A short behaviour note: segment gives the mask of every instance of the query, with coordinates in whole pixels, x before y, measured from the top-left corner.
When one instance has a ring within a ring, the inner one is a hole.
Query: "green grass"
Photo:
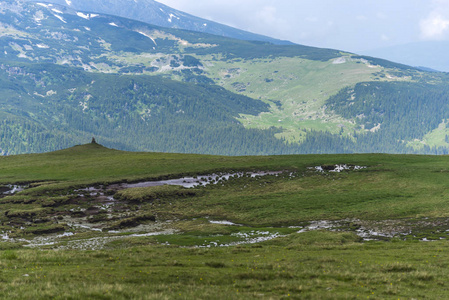
[[[181,177],[187,174],[209,174],[216,171],[249,170],[283,170],[294,173],[294,177],[284,176],[271,176],[237,179],[204,188],[198,188],[192,191],[174,187],[160,187],[126,190],[118,193],[116,198],[148,204],[151,199],[168,198],[173,200],[174,206],[168,206],[162,202],[154,209],[162,214],[190,217],[212,216],[252,225],[281,224],[291,225],[304,220],[356,218],[362,217],[369,219],[430,216],[435,217],[445,217],[449,215],[446,200],[449,196],[446,177],[449,164],[448,157],[391,155],[327,155],[239,157],[120,152],[92,144],[46,154],[24,155],[0,158],[1,168],[0,182],[7,183],[43,181],[41,185],[29,189],[16,196],[8,197],[4,207],[14,211],[14,201],[22,202],[19,210],[43,210],[35,205],[45,200],[44,194],[51,190],[66,190],[72,187],[123,181]],[[350,172],[320,174],[306,168],[319,165],[343,163],[369,167],[362,170]],[[68,200],[60,194],[53,192],[56,203]]]
[[[447,127],[447,120],[443,120],[443,122],[439,124],[438,128],[435,129],[425,135],[422,140],[416,140],[412,142],[407,143],[416,149],[421,149],[424,145],[428,145],[430,147],[445,147],[449,146],[449,143],[446,142],[446,138],[449,134],[449,130]]]
[[[447,202],[449,194],[446,190],[447,182],[444,164],[431,166],[433,158],[444,162],[446,158],[415,156],[415,163],[407,161],[407,157],[396,156],[398,163],[403,157],[403,165],[395,165],[393,170],[391,164],[373,165],[372,155],[361,155],[358,164],[369,165],[368,169],[337,174],[320,174],[313,171],[304,172],[298,171],[293,178],[269,176],[252,179],[241,179],[225,183],[224,186],[211,186],[205,189],[206,194],[192,200],[179,200],[173,206],[160,208],[165,213],[172,212],[182,216],[191,217],[212,216],[219,219],[226,219],[238,223],[253,225],[295,225],[299,222],[307,220],[358,218],[370,219],[407,218],[417,218],[425,216],[438,217],[447,217],[449,213]],[[387,158],[387,156],[375,156],[379,158]]]
[[[177,186],[164,185],[164,186],[147,187],[135,188],[131,188],[119,191],[115,194],[114,198],[118,200],[125,200],[135,202],[145,202],[163,199],[191,197],[199,194],[198,192],[193,190]]]
[[[129,181],[170,176],[174,177],[189,174],[208,174],[215,171],[248,170],[256,169],[271,170],[294,169],[317,165],[323,163],[351,163],[357,161],[357,156],[352,157],[348,155],[310,156],[281,156],[235,157],[204,155],[174,154],[166,153],[124,152],[105,148],[99,145],[89,144],[64,150],[42,154],[34,154],[0,157],[0,183],[34,182],[39,181],[56,182],[62,185],[67,184],[84,184],[122,181],[127,180]],[[369,162],[369,155],[359,157],[366,157],[360,162]]]
[[[162,178],[174,178],[189,174],[210,174],[216,171],[251,170],[285,170],[285,175],[235,179],[203,188],[197,188],[191,191],[175,187],[158,187],[126,190],[118,193],[116,198],[142,204],[146,208],[167,216],[175,215],[179,218],[203,217],[210,216],[250,225],[294,225],[298,222],[310,220],[356,218],[374,219],[385,218],[447,217],[449,213],[446,200],[449,196],[447,189],[447,173],[449,169],[448,157],[391,155],[307,155],[244,157],[223,157],[217,156],[122,152],[104,148],[98,145],[90,144],[47,154],[23,155],[0,158],[0,183],[43,182],[17,195],[4,198],[3,207],[11,212],[30,211],[36,214],[48,212],[49,207],[70,200],[65,195],[70,188],[115,182]],[[322,174],[306,168],[327,164],[346,164],[368,166],[364,170]],[[163,201],[151,203],[163,197],[171,201]],[[287,176],[292,171],[293,177]]]
[[[65,299],[251,299],[374,299],[447,298],[447,262],[449,258],[444,242],[427,243],[381,242],[358,243],[355,237],[349,234],[320,232],[303,233],[256,245],[221,248],[184,248],[152,245],[151,239],[135,240],[124,249],[93,251],[51,251],[11,250],[3,251],[0,257],[1,278],[0,297],[10,299],[46,299],[50,298]]]
[[[305,155],[240,157],[122,152],[91,144],[50,153],[0,157],[0,180],[2,184],[22,182],[31,183],[32,187],[21,193],[0,199],[1,231],[7,231],[11,237],[32,238],[36,236],[47,237],[49,232],[73,232],[77,234],[58,239],[55,244],[41,245],[39,250],[23,248],[25,241],[14,243],[4,241],[0,245],[0,298],[17,299],[204,299],[213,298],[228,299],[351,299],[368,298],[372,299],[447,298],[448,257],[447,241],[419,242],[422,238],[434,239],[447,238],[449,208],[447,204],[448,190],[449,157],[441,156],[361,154],[357,155]],[[117,212],[88,216],[95,219],[93,225],[104,223],[106,229],[123,230],[117,233],[80,230],[61,222],[55,222],[57,215],[66,217],[82,208],[91,209],[96,205],[94,197],[80,201],[74,188],[94,186],[108,182],[134,181],[142,179],[166,178],[239,170],[286,170],[281,176],[233,178],[225,182],[189,190],[170,186],[131,189],[118,192]],[[365,242],[354,233],[359,223],[374,229],[384,226],[410,228],[410,233],[378,241]],[[339,232],[323,231],[296,232],[314,220],[337,220],[342,224]],[[338,173],[318,173],[308,167],[343,163],[368,167],[361,170]],[[138,224],[145,226],[159,226],[156,231],[171,229],[175,234],[148,236],[133,235],[131,229]],[[104,239],[103,250],[63,250],[64,246],[86,243],[93,239]],[[251,244],[239,244],[248,240],[245,236],[255,238],[269,235],[279,236],[268,241]],[[229,226],[210,223],[209,220],[227,220],[243,226]]]

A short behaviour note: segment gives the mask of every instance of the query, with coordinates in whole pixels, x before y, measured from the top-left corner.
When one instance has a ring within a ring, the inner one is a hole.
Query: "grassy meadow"
[[[449,295],[448,277],[449,195],[449,157],[443,156],[361,154],[357,155],[302,155],[245,157],[123,152],[105,148],[97,144],[88,144],[50,153],[0,157],[0,185],[17,184],[26,186],[25,190],[0,198],[0,232],[3,238],[0,244],[0,297],[7,299],[353,299],[443,299]],[[121,183],[180,178],[186,176],[211,177],[212,173],[235,174],[239,171],[282,171],[282,173],[255,177],[234,175],[227,179],[210,179],[214,184],[187,189],[179,186],[155,186],[124,189],[116,187]],[[339,172],[330,172],[335,165],[348,165],[350,169]],[[319,165],[324,171],[316,171]]]
[[[239,120],[248,128],[269,128],[273,126],[284,129],[282,133],[278,135],[278,139],[282,137],[291,142],[299,142],[305,138],[307,130],[328,131],[337,134],[342,124],[348,132],[352,132],[355,128],[354,124],[337,115],[326,114],[323,109],[326,99],[335,94],[344,86],[354,86],[356,82],[374,80],[376,72],[385,70],[380,67],[369,67],[363,63],[343,60],[336,64],[331,61],[326,62],[305,60],[297,58],[279,58],[270,60],[225,62],[211,62],[207,70],[218,84],[229,90],[241,93],[252,98],[264,100],[272,104],[271,112],[261,114],[257,116],[247,115],[242,115]],[[281,100],[277,105],[269,100]]]

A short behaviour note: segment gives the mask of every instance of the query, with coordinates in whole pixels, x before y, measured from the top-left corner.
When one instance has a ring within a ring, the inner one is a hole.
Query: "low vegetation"
[[[43,251],[10,249],[1,251],[2,285],[0,289],[1,297],[11,299],[31,298],[36,299],[61,298],[92,299],[157,299],[161,298],[180,299],[199,299],[216,298],[218,294],[220,299],[253,299],[257,298],[288,299],[356,299],[447,298],[447,259],[446,242],[423,243],[415,242],[372,242],[360,243],[353,235],[323,232],[309,232],[278,239],[274,242],[224,248],[184,248],[160,245],[152,238],[137,238],[109,244],[109,250],[85,251]]]
[[[2,192],[21,185],[25,190],[10,194],[2,194],[0,201],[0,235],[4,238],[0,245],[1,297],[11,299],[36,298],[146,299],[173,298],[183,299],[220,297],[226,299],[271,298],[349,299],[447,298],[447,255],[445,249],[449,232],[447,179],[449,160],[444,156],[380,155],[312,155],[239,157],[123,152],[105,148],[97,144],[89,144],[51,153],[4,157],[0,159]],[[191,188],[167,185],[124,188],[128,184],[154,180],[166,180],[183,177],[209,183]],[[261,175],[263,170],[280,171]]]

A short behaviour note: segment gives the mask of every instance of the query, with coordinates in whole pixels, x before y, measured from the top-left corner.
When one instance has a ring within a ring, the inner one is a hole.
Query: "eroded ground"
[[[262,171],[217,174],[130,183],[100,184],[94,186],[69,188],[64,190],[41,189],[42,183],[29,183],[25,185],[6,185],[1,188],[1,237],[4,241],[21,244],[26,247],[93,250],[106,248],[120,241],[128,241],[133,238],[149,238],[150,242],[168,245],[172,243],[183,246],[208,247],[223,247],[258,243],[294,233],[321,230],[356,233],[363,240],[415,239],[425,241],[444,239],[449,238],[449,218],[409,218],[378,220],[351,218],[327,220],[302,220],[281,226],[277,224],[252,225],[245,222],[236,223],[214,214],[208,215],[207,210],[194,215],[188,213],[182,214],[183,206],[190,201],[194,202],[213,196],[214,192],[228,189],[234,191],[247,189],[251,190],[255,186],[261,189],[274,187],[287,180],[297,180],[303,177],[318,176],[340,180],[350,173],[359,172],[367,167],[343,164],[311,166],[304,172],[283,170],[266,172]]]

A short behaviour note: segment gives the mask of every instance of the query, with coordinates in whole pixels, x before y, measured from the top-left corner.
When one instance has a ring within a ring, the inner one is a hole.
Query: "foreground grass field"
[[[122,152],[105,148],[97,144],[89,144],[51,153],[0,157],[0,182],[6,192],[0,199],[0,235],[4,238],[0,245],[0,297],[7,299],[215,299],[288,299],[423,299],[448,298],[448,283],[449,191],[449,158],[444,156],[377,155],[329,155],[241,157]],[[176,186],[148,186],[133,188],[118,184],[161,179],[181,178],[186,176],[203,177],[213,184],[191,188]],[[258,176],[246,175],[240,172],[281,171]],[[25,186],[23,191],[10,194],[11,184]],[[227,179],[211,177],[215,174],[231,174]],[[338,173],[336,166],[346,166]]]
[[[182,248],[156,245],[154,239],[144,238],[124,242],[123,249],[106,249],[94,251],[66,251],[6,250],[1,253],[1,276],[0,297],[7,299],[47,299],[51,298],[70,299],[365,299],[446,299],[449,295],[447,277],[448,255],[446,242],[425,243],[396,241],[358,243],[352,234],[320,232],[308,232],[301,235],[297,234],[271,242],[248,246],[203,249],[197,248]],[[116,248],[120,245],[109,245]]]

